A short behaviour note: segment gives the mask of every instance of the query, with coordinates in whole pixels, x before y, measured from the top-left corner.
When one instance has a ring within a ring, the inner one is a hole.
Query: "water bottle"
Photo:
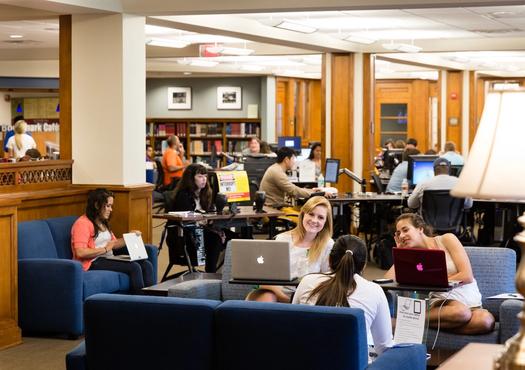
[[[404,178],[401,185],[401,191],[403,196],[408,196],[409,188],[409,184],[407,179],[405,178]]]
[[[318,187],[320,188],[324,187],[325,183],[324,185],[324,178],[322,174],[321,173],[318,177],[317,182]]]

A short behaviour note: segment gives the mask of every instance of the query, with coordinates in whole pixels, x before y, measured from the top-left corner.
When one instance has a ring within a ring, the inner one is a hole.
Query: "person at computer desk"
[[[167,140],[168,147],[165,151],[162,158],[162,165],[164,173],[164,185],[169,189],[173,189],[182,176],[184,169],[187,165],[186,161],[184,157],[184,149],[177,135],[170,135]]]
[[[445,158],[441,157],[436,159],[433,164],[434,172],[434,177],[431,178],[417,185],[411,194],[408,199],[408,206],[411,208],[420,208],[421,204],[422,204],[423,194],[425,190],[450,190],[457,184],[458,178],[454,176],[449,176],[451,163]],[[472,198],[465,198],[464,208],[471,208],[473,203]]]
[[[321,158],[322,152],[321,147],[321,143],[316,142],[311,145],[311,149],[308,158],[304,160],[304,162],[309,161],[315,164],[315,178],[317,179],[321,173],[322,172],[321,165]]]
[[[89,192],[87,202],[85,214],[76,220],[71,231],[71,245],[74,259],[80,261],[84,271],[93,270],[108,270],[126,273],[130,278],[131,291],[139,294],[142,288],[153,285],[153,267],[150,261],[146,260],[132,261],[120,261],[104,258],[113,256],[113,250],[125,247],[124,238],[117,239],[111,230],[109,223],[113,205],[114,197],[112,192],[103,188],[98,188]],[[140,235],[140,231],[131,230]]]
[[[320,196],[316,196],[309,199],[302,207],[299,216],[298,224],[293,230],[277,235],[275,239],[281,241],[288,241],[290,249],[290,266],[292,275],[300,279],[307,274],[323,272],[330,272],[330,267],[328,257],[335,241],[331,237],[333,232],[332,209],[330,203],[326,198]],[[279,302],[289,303],[295,288],[288,286],[267,286],[261,285],[260,288],[269,290],[274,292]]]
[[[211,210],[212,206],[212,190],[208,181],[208,173],[206,168],[200,164],[190,164],[185,170],[181,179],[177,185],[171,196],[172,200],[169,211],[190,211],[207,212]],[[203,231],[205,255],[205,272],[216,272],[220,253],[225,247],[226,242],[234,234],[226,230],[219,229],[205,224]],[[194,231],[184,230],[184,239],[173,238],[173,234],[168,236],[169,242],[178,243],[178,246],[183,246],[179,243],[186,243],[193,264],[196,265],[196,252],[195,239],[189,233]]]
[[[408,159],[410,155],[415,155],[421,153],[416,149],[410,148],[403,151],[402,162],[396,166],[393,172],[388,183],[386,190],[387,193],[401,192],[401,187],[403,180],[407,178],[408,168]]]
[[[420,215],[413,213],[406,213],[399,216],[396,221],[396,228],[395,239],[397,247],[408,248],[418,248],[437,249],[445,251],[448,276],[449,280],[461,281],[463,284],[447,292],[434,292],[430,294],[429,324],[436,329],[439,325],[443,329],[461,334],[480,334],[492,331],[494,324],[494,317],[481,306],[482,298],[472,271],[469,259],[462,245],[455,235],[450,233],[433,237],[431,227],[426,224]],[[384,276],[388,278],[395,279],[394,265]]]
[[[258,190],[265,191],[266,195],[266,205],[277,205],[281,206],[285,204],[285,195],[290,195],[295,198],[304,197],[308,197],[314,192],[320,189],[311,189],[301,188],[293,184],[288,178],[285,171],[289,171],[295,168],[296,157],[295,152],[292,148],[286,147],[282,147],[277,152],[277,159],[275,163],[269,167],[264,174]]]
[[[379,354],[393,345],[392,336],[392,329],[389,306],[383,289],[377,284],[369,281],[361,276],[367,262],[367,250],[364,241],[353,235],[343,235],[336,240],[329,255],[329,263],[331,271],[327,273],[315,273],[306,275],[301,281],[294,295],[292,304],[306,304],[322,306],[331,306],[361,308],[364,312],[368,337],[373,340],[368,343],[374,343],[374,350]]]
[[[464,160],[462,156],[456,152],[456,147],[454,142],[450,141],[449,141],[445,143],[444,148],[444,154],[440,156],[450,161],[451,165],[462,165],[464,164]]]
[[[257,137],[253,137],[249,140],[248,145],[248,147],[244,148],[242,151],[242,155],[245,156],[255,154],[259,154],[261,150],[260,146],[261,142]]]

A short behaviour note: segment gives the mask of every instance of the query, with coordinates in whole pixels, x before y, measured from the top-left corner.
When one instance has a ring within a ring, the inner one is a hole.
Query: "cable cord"
[[[451,291],[451,289],[441,304],[438,310],[438,322],[436,335],[432,346],[431,350],[434,350],[435,346],[436,345],[440,330],[440,316],[441,310],[445,303],[448,299],[450,295]]]

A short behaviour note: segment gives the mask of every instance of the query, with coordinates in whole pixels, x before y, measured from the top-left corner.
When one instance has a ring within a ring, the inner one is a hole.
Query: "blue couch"
[[[86,298],[97,293],[112,293],[129,291],[129,279],[126,274],[110,271],[90,271],[84,272],[79,262],[72,260],[71,243],[71,228],[78,216],[67,216],[57,218],[20,222],[18,226],[18,276],[19,310],[19,325],[25,333],[54,333],[65,334],[71,337],[77,337],[83,333],[83,303]],[[147,245],[149,259],[153,264],[156,282],[157,262],[157,247]]]
[[[86,336],[84,341],[66,356],[67,370],[141,369],[244,370],[282,369],[291,370],[353,370],[372,369],[405,370],[426,369],[425,346],[419,345],[389,349],[370,365],[367,364],[367,345],[364,314],[360,309],[238,301],[232,300],[224,303],[214,300],[101,294],[86,299],[85,306]]]

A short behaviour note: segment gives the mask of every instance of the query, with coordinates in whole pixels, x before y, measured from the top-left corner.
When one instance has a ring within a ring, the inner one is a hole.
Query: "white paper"
[[[504,293],[496,295],[488,297],[486,298],[488,299],[513,299],[524,300],[524,298],[521,294],[517,293]]]
[[[258,118],[258,104],[248,104],[247,111],[247,118]]]
[[[187,217],[192,215],[195,213],[192,211],[172,211],[167,213],[170,215],[174,215],[183,217]]]
[[[299,163],[298,169],[299,167],[299,181],[302,182],[315,182],[315,163],[312,161],[305,161],[307,160],[299,162]]]
[[[396,325],[394,336],[394,341],[396,344],[405,343],[422,343],[424,334],[426,314],[426,301],[424,300],[405,297],[398,297]]]

